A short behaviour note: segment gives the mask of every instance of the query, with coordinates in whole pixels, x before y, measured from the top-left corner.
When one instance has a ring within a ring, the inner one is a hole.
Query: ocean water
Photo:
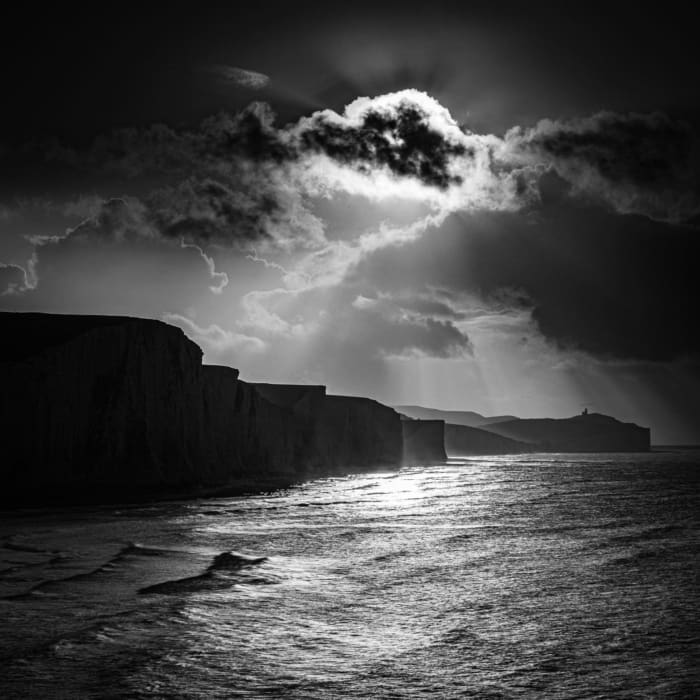
[[[530,455],[450,460],[445,464],[316,480],[282,491],[255,496],[129,506],[6,513],[0,518],[0,697],[73,698],[513,698],[700,698],[700,452],[679,451],[644,455]]]

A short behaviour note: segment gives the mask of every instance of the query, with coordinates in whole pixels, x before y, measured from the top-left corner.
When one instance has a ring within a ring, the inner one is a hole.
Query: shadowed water
[[[129,507],[6,514],[0,521],[0,697],[89,697],[482,698],[540,697],[557,698],[693,698],[700,694],[700,468],[696,451],[642,455],[541,455],[453,460],[443,465],[319,480],[288,490],[260,496]]]

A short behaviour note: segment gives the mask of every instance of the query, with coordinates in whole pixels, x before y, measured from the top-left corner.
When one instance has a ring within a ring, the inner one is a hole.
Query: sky
[[[179,327],[204,349],[204,361],[238,367],[244,380],[325,384],[332,393],[370,396],[383,402],[533,417],[568,417],[586,408],[651,427],[653,443],[700,444],[700,339],[697,322],[700,203],[700,94],[695,73],[700,57],[690,12],[674,1],[647,11],[621,2],[555,7],[551,3],[438,2],[264,3],[155,12],[123,4],[88,14],[63,8],[16,16],[11,38],[0,47],[4,94],[0,136],[0,310],[133,315],[164,320]]]

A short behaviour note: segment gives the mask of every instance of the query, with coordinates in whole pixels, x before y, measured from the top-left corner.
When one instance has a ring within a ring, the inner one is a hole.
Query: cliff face
[[[611,417],[600,414],[585,414],[566,419],[522,419],[489,425],[487,430],[509,438],[530,443],[538,450],[565,452],[625,452],[646,451],[650,450],[650,430],[631,423],[623,423]]]
[[[125,318],[78,317],[2,314],[0,320],[4,337],[10,339],[0,361],[0,379],[3,389],[0,399],[0,423],[6,431],[3,479],[10,488],[86,488],[93,484],[181,485],[197,479],[202,424],[197,409],[200,400],[201,350],[177,329],[160,322]]]
[[[319,474],[355,467],[399,466],[402,448],[400,418],[392,409],[371,400],[326,396],[325,387],[251,384],[241,381],[235,368],[201,365],[202,351],[177,328],[155,321],[128,318],[1,313],[0,320],[4,341],[0,350],[0,425],[4,426],[0,476],[6,503],[18,494],[85,500],[138,497],[144,494],[226,484],[239,480]]]
[[[458,425],[445,424],[445,448],[449,456],[474,455],[514,454],[533,451],[532,445],[504,437],[487,431],[488,430]]]
[[[398,414],[392,409],[373,400],[359,397],[327,396],[319,425],[319,454],[321,458],[320,469],[329,464],[336,469],[346,466],[361,468],[388,467],[397,467],[401,465],[403,452],[402,422]]]
[[[269,391],[261,391],[260,385],[239,382],[242,388],[241,399],[237,407],[237,414],[248,432],[241,440],[244,468],[249,471],[254,465],[265,474],[304,474],[308,471],[313,447],[315,412],[303,410],[295,411],[295,401],[280,400],[274,401],[268,399],[275,398],[274,385],[265,385]],[[298,387],[300,396],[305,396],[304,387]],[[282,389],[279,394],[287,394]],[[311,389],[310,393],[317,393]]]
[[[404,419],[401,421],[403,438],[404,462],[408,464],[428,463],[437,463],[446,461],[444,430],[445,425],[443,420],[424,420]]]
[[[296,438],[294,462],[310,473],[321,473],[351,468],[373,468],[383,466],[400,466],[402,456],[402,435],[399,415],[392,409],[368,398],[327,395],[324,386],[255,384],[254,388],[263,399],[288,412],[288,422],[293,425]]]
[[[255,404],[255,416],[250,422],[259,446],[271,468],[278,471],[306,473],[318,469],[320,460],[318,443],[319,422],[323,413],[326,396],[325,386],[297,385],[279,385],[264,383],[250,384],[251,390],[256,397]]]

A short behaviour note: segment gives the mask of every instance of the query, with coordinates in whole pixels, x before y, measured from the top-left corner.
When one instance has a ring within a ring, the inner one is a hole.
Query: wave
[[[187,593],[226,589],[240,583],[251,584],[255,585],[277,583],[276,579],[265,577],[232,577],[224,574],[238,573],[243,569],[254,567],[267,561],[267,557],[251,557],[235,552],[223,552],[215,556],[208,568],[201,574],[194,576],[171,580],[144,587],[138,590],[138,594],[156,594],[175,595]]]
[[[0,596],[0,600],[21,600],[29,598],[34,594],[46,593],[46,589],[60,584],[89,579],[112,571],[124,560],[130,557],[159,557],[182,554],[180,551],[145,546],[137,543],[130,542],[121,548],[117,553],[95,568],[59,578],[52,578],[41,580],[22,592]],[[43,566],[50,566],[65,560],[65,555],[59,554],[44,562],[34,563],[14,567],[14,570]],[[10,573],[13,571],[5,569],[2,573]]]
[[[7,541],[2,544],[2,548],[14,551],[29,553],[44,554],[57,554],[60,552],[53,550],[46,550],[34,547],[28,545],[18,544],[11,541]]]

